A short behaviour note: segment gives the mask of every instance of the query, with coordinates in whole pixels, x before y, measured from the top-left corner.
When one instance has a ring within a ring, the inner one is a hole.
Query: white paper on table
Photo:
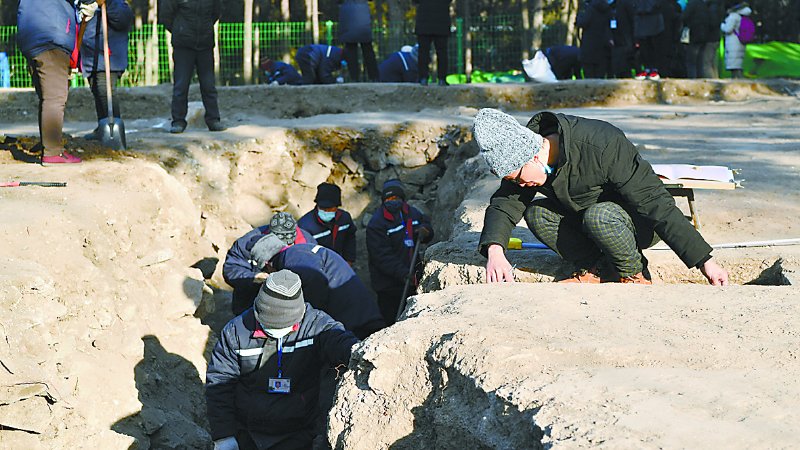
[[[655,164],[651,166],[656,174],[667,179],[672,180],[686,179],[715,181],[733,183],[734,177],[732,170],[723,166],[699,166],[684,164]]]

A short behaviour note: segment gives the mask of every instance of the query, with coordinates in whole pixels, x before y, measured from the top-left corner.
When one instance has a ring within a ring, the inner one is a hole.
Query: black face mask
[[[399,211],[402,206],[403,202],[402,200],[392,200],[384,202],[384,207],[385,205],[386,209],[393,213],[397,213]]]

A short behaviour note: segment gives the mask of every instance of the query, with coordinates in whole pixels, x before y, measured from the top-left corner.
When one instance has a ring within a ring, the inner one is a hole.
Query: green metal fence
[[[475,17],[467,27],[461,18],[456,20],[448,43],[449,57],[449,73],[464,73],[469,57],[473,70],[492,71],[520,69],[523,43],[520,33],[521,18],[517,16]],[[124,86],[154,85],[171,81],[171,51],[168,34],[160,24],[154,31],[152,24],[130,31],[128,54],[129,66],[120,82]],[[257,66],[260,58],[267,57],[292,63],[296,49],[314,42],[310,23],[296,22],[253,23],[251,38],[253,83],[259,82]],[[218,27],[217,72],[219,85],[245,85],[245,31],[243,23],[220,23]],[[404,45],[416,44],[413,20],[373,26],[373,43],[379,62]],[[16,26],[0,26],[0,51],[8,55],[10,78],[10,87],[20,88],[32,87],[26,59],[19,51],[16,41]],[[320,23],[319,41],[337,46],[337,23],[329,21]],[[85,80],[80,76],[73,76],[72,86],[85,86]],[[471,52],[465,51],[469,44]]]

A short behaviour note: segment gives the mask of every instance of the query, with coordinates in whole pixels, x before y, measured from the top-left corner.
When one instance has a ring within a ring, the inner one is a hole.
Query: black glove
[[[421,227],[416,230],[415,231],[415,235],[418,239],[423,241],[427,239],[430,235],[430,230],[424,227]]]

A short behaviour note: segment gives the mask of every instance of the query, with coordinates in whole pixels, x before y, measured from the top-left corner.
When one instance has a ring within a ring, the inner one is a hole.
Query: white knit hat
[[[474,120],[474,136],[482,154],[493,173],[499,177],[504,177],[518,169],[528,162],[541,150],[543,143],[543,137],[520,124],[515,118],[498,110],[490,108],[484,108],[479,111]]]

